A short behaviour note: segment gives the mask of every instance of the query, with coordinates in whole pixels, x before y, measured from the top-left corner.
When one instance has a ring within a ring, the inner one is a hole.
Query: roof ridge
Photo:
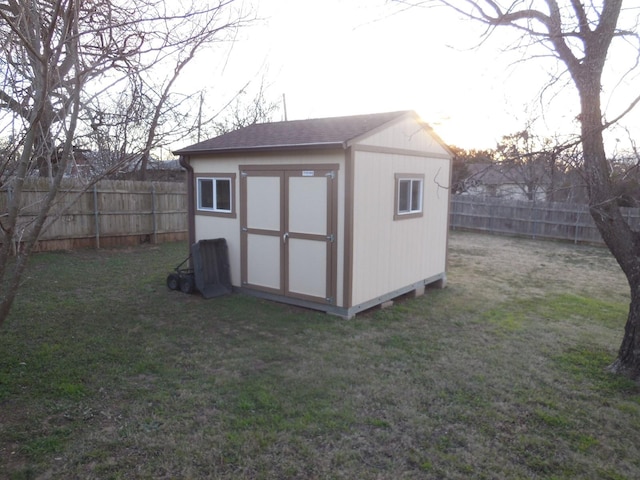
[[[173,154],[191,154],[213,152],[250,150],[270,148],[287,148],[316,146],[321,147],[344,147],[346,143],[395,119],[408,114],[416,114],[411,110],[404,110],[390,112],[292,120],[273,122],[256,123],[192,145],[176,151]]]
[[[339,115],[328,117],[315,117],[303,118],[288,120],[282,120],[271,122],[265,122],[255,123],[249,126],[255,125],[276,124],[313,121],[328,121],[342,119],[352,119],[360,117],[372,117],[391,115],[400,115],[412,112],[415,112],[412,110],[398,110],[394,111],[371,113]],[[246,128],[247,127],[242,127],[239,129]]]

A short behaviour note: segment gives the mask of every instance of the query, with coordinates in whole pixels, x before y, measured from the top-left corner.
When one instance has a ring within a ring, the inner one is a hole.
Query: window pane
[[[220,210],[231,211],[231,183],[230,179],[216,179],[216,210]]]
[[[199,191],[199,208],[204,209],[214,209],[213,198],[213,181],[209,179],[198,179]]]
[[[422,197],[421,193],[422,187],[421,189],[422,180],[412,180],[411,203],[411,211],[422,211],[421,205],[422,201],[421,202],[421,197]]]
[[[398,191],[398,212],[400,213],[409,212],[410,187],[411,183],[410,180],[399,180]]]

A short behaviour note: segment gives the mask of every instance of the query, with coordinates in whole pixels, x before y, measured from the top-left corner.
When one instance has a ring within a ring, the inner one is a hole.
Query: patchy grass
[[[445,290],[429,290],[424,297],[398,302],[393,308],[369,312],[350,321],[238,295],[208,300],[167,290],[163,283],[168,272],[185,257],[185,244],[171,244],[130,249],[41,254],[34,256],[14,310],[0,337],[0,477],[12,479],[45,478],[327,478],[332,479],[461,478],[590,478],[631,479],[640,477],[640,390],[636,384],[603,371],[615,357],[626,316],[628,289],[614,261],[602,249],[454,232],[451,236],[449,283]]]

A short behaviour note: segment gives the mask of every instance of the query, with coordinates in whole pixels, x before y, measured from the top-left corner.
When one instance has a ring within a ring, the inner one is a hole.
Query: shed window
[[[424,177],[420,175],[396,174],[396,180],[395,219],[410,218],[422,215],[423,207],[423,189]]]
[[[233,214],[233,178],[229,177],[197,177],[197,209],[200,211],[227,214]]]

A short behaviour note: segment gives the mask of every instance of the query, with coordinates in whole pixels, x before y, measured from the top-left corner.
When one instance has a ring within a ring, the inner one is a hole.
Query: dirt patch
[[[488,291],[493,292],[496,300],[521,296],[542,296],[551,290],[615,301],[628,301],[629,289],[624,274],[607,248],[538,240],[460,232],[452,232],[449,241],[449,270],[455,272],[449,275],[448,282],[453,285],[457,282],[472,290],[474,286],[486,296]],[[457,277],[464,274],[464,279]]]

